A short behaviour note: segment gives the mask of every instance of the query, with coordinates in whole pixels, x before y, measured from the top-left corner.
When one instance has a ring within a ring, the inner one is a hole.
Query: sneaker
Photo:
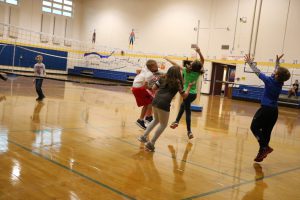
[[[194,137],[192,133],[192,132],[189,131],[188,134],[187,134],[189,139],[193,139]]]
[[[144,119],[149,123],[151,123],[153,119],[153,117],[152,116],[148,116]]]
[[[149,152],[154,152],[155,151],[155,147],[154,146],[151,142],[147,142],[145,145],[146,150],[151,151]]]
[[[136,122],[137,125],[141,128],[145,130],[146,128],[144,121],[145,120],[141,120],[139,118]]]
[[[274,149],[268,146],[266,150],[267,155],[274,151]]]
[[[255,159],[253,160],[257,162],[262,162],[267,156],[269,154],[274,150],[272,148],[268,146],[268,147],[261,149],[259,151]]]
[[[170,128],[174,129],[178,127],[178,122],[174,121],[176,122],[172,122],[172,125],[171,123]]]
[[[143,136],[140,136],[136,139],[139,139],[137,140],[143,143],[147,143],[148,141],[146,137],[142,135]]]

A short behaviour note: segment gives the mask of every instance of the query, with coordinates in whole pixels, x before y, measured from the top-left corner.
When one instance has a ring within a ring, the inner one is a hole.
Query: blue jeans
[[[43,93],[42,88],[43,79],[36,79],[35,82],[36,91],[38,95],[38,99],[39,97],[40,99],[45,97]]]

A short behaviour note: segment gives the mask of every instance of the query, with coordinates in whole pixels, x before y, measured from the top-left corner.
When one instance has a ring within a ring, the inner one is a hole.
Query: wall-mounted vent
[[[229,45],[222,45],[221,48],[223,50],[229,50]]]

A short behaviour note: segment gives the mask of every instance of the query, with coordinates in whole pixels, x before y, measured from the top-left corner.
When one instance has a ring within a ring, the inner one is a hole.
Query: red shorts
[[[145,87],[136,88],[132,87],[131,89],[136,99],[136,104],[137,102],[138,107],[145,106],[151,104],[153,99],[152,95],[149,94],[149,93]]]

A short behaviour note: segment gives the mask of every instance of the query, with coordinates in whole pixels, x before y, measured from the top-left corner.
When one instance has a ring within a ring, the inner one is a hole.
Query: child
[[[184,80],[184,91],[186,90],[189,84],[190,83],[194,82],[196,83],[191,89],[187,98],[184,99],[180,107],[180,109],[177,116],[175,121],[172,123],[170,127],[174,129],[178,126],[180,120],[185,110],[186,115],[187,135],[190,140],[194,137],[191,130],[191,103],[196,99],[197,95],[197,88],[199,77],[204,73],[203,66],[204,62],[204,58],[198,46],[195,46],[195,51],[199,54],[200,58],[200,61],[198,60],[193,61],[191,64],[186,66],[186,68],[182,67],[181,68],[183,72]],[[172,64],[181,67],[175,63],[167,58],[164,58]]]
[[[175,66],[169,68],[165,77],[158,80],[153,87],[153,90],[159,89],[158,90],[153,100],[152,104],[154,116],[154,118],[145,131],[143,135],[138,137],[139,142],[147,143],[145,145],[146,149],[150,151],[154,151],[155,147],[154,146],[156,141],[167,126],[169,117],[170,109],[170,105],[173,98],[178,91],[182,97],[185,98],[187,97],[191,88],[194,83],[190,83],[185,92],[183,91],[182,86],[182,79],[179,67]],[[151,141],[147,141],[148,136],[152,130],[158,123],[159,125]]]
[[[34,74],[36,78],[32,81],[35,83],[36,91],[38,95],[37,101],[42,101],[45,97],[42,90],[43,77],[47,76],[46,75],[45,66],[42,62],[43,61],[43,57],[40,55],[39,54],[36,58],[37,63],[34,66]]]
[[[152,120],[151,105],[153,99],[152,94],[147,90],[151,88],[149,88],[148,84],[154,77],[154,72],[155,74],[158,70],[158,66],[155,60],[148,60],[146,63],[146,68],[141,71],[135,78],[133,82],[133,84],[132,91],[136,99],[136,102],[138,106],[139,107],[143,106],[140,116],[136,123],[140,128],[145,129],[146,129],[144,118],[149,122],[153,121]]]
[[[295,80],[295,83],[291,86],[293,87],[289,90],[288,94],[288,98],[290,98],[293,94],[293,96],[297,96],[299,85],[298,80]]]
[[[263,159],[267,157],[267,155],[273,151],[273,150],[269,145],[272,130],[277,120],[278,116],[278,107],[277,102],[282,89],[283,83],[290,78],[290,72],[285,68],[279,66],[279,62],[283,55],[277,56],[276,63],[275,71],[271,76],[267,76],[260,71],[256,66],[256,64],[250,56],[251,55],[245,55],[245,62],[249,64],[251,68],[258,77],[264,82],[265,86],[264,93],[261,100],[261,107],[256,113],[253,118],[251,126],[251,130],[258,141],[260,147],[257,155],[254,161],[259,162],[263,161]]]

